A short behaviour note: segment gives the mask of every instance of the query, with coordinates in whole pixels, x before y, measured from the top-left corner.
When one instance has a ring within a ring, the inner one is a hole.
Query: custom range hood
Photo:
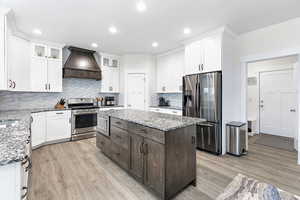
[[[67,48],[71,51],[69,56],[64,66],[63,73],[63,77],[66,78],[79,78],[92,79],[101,80],[101,70],[96,61],[94,55],[95,51],[80,48],[71,46]]]

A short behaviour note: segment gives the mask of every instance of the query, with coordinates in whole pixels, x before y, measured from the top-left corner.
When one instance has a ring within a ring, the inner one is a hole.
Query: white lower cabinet
[[[32,146],[35,147],[40,145],[46,142],[46,113],[44,112],[40,112],[38,113],[32,113],[31,115],[32,119],[31,130]]]
[[[149,111],[163,113],[176,115],[181,116],[182,114],[182,110],[173,109],[159,108],[151,107],[150,106]]]
[[[25,174],[23,173],[24,169],[22,166],[21,160],[20,162],[13,162],[13,163],[2,166],[0,166],[0,187],[1,199],[6,200],[22,200],[27,198],[22,198],[22,196],[26,194],[26,191],[25,192],[23,187],[24,177]]]
[[[34,113],[31,115],[32,117],[31,131],[32,137],[32,144],[33,148],[37,147],[47,142],[48,143],[55,142],[60,140],[67,139],[71,138],[71,111],[50,111],[48,112],[44,112]]]
[[[54,111],[50,112],[47,112],[46,115],[46,142],[49,142],[57,140],[66,139],[71,137],[71,122],[70,124],[71,112],[69,111]]]

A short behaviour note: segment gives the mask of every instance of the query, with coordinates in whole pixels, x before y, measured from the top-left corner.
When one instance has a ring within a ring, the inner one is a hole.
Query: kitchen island
[[[162,199],[169,199],[173,197],[190,184],[196,185],[196,125],[206,120],[199,119],[160,113],[141,111],[129,109],[105,112],[109,118],[109,135],[105,134],[97,133],[97,145],[105,155],[115,162],[137,180],[152,191]]]

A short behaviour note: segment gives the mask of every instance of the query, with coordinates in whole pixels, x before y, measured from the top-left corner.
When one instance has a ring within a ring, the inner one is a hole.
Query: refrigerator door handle
[[[213,125],[209,124],[200,123],[199,126],[210,127],[215,127]]]

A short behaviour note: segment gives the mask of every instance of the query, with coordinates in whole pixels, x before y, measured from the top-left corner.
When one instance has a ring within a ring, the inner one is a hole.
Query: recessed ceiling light
[[[117,33],[118,30],[117,29],[115,26],[111,26],[110,28],[109,26],[109,32],[113,34]]]
[[[152,47],[158,47],[159,44],[157,42],[153,42],[152,45]]]
[[[97,48],[98,46],[98,44],[97,43],[93,43],[90,45],[94,48]]]
[[[42,35],[42,31],[39,29],[33,29],[33,31],[32,32],[36,35]]]
[[[137,2],[136,7],[139,12],[143,12],[146,11],[147,7],[144,1],[143,0],[139,0],[141,1]]]
[[[184,34],[186,34],[187,35],[191,33],[191,29],[189,28],[184,28],[184,32],[183,30]]]

